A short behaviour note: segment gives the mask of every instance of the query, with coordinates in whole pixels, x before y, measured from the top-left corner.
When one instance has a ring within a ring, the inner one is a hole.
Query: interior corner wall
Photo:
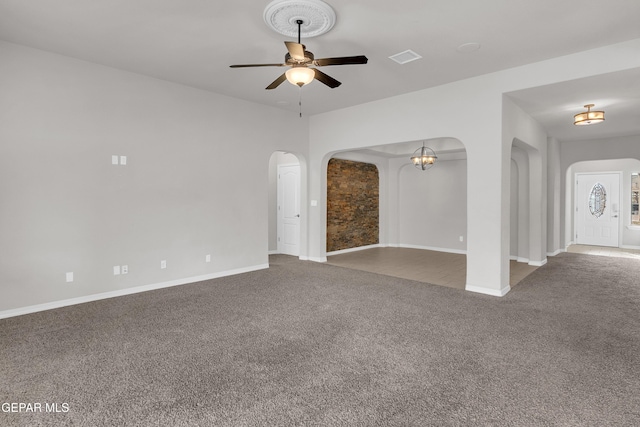
[[[518,165],[512,157],[511,164],[510,206],[510,258],[515,261],[518,257],[518,236],[519,200],[519,174]]]
[[[547,248],[547,181],[548,177],[547,164],[547,134],[543,127],[535,120],[512,101],[508,96],[503,95],[503,113],[502,120],[503,144],[520,148],[525,151],[528,165],[528,191],[526,195],[528,199],[528,244],[529,248],[527,252],[529,263],[533,265],[541,265],[546,262]],[[521,190],[520,197],[526,196]],[[523,212],[519,212],[519,216],[523,217]],[[520,240],[518,244],[522,247]]]
[[[2,201],[0,212],[0,313],[105,294],[124,293],[146,286],[185,283],[191,279],[268,267],[268,161],[274,150],[308,153],[308,121],[289,112],[5,42],[0,42],[0,197]],[[114,275],[114,266],[128,265],[128,275]],[[112,164],[112,156],[127,156],[126,164]],[[74,272],[72,283],[65,280],[67,272]],[[167,268],[160,269],[161,260],[166,260]],[[207,254],[211,254],[211,262],[204,261]]]
[[[517,206],[517,215],[515,218],[515,224],[512,224],[511,230],[517,234],[516,238],[517,246],[511,250],[511,255],[515,255],[515,259],[519,262],[529,262],[531,238],[530,236],[531,220],[531,198],[530,191],[531,183],[529,158],[525,150],[513,145],[511,155],[512,161],[517,165],[516,169],[518,176],[516,181],[517,189],[511,189],[511,193],[516,199],[511,201],[512,209],[514,204]],[[515,241],[512,237],[511,242]]]
[[[399,170],[398,189],[398,225],[400,246],[421,248],[458,253],[466,253],[467,219],[467,159],[453,160],[440,160],[430,169],[425,171],[419,170],[406,162]]]
[[[331,252],[365,246],[379,244],[379,214],[380,210],[379,195],[380,183],[378,169],[374,164],[334,158],[328,162],[327,174],[327,252]]]

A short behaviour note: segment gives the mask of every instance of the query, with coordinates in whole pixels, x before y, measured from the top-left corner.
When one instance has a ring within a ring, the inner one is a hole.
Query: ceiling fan
[[[267,86],[267,90],[274,89],[286,80],[300,87],[311,82],[315,79],[323,83],[331,88],[335,88],[341,85],[341,82],[326,74],[316,68],[310,68],[312,67],[339,65],[364,64],[368,63],[368,58],[363,55],[355,56],[315,59],[313,53],[306,50],[306,46],[300,43],[300,32],[303,21],[299,19],[296,22],[298,26],[298,43],[285,41],[288,52],[285,56],[285,63],[259,64],[253,64],[231,65],[230,68],[260,67],[277,66],[287,66],[292,67]]]

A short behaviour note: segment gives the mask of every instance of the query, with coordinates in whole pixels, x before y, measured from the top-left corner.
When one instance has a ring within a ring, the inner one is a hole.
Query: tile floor
[[[418,249],[400,248],[373,248],[365,250],[327,256],[328,264],[423,282],[461,289],[465,289],[466,275],[466,255]],[[623,257],[640,259],[640,250],[581,245],[570,245],[566,252],[590,255]],[[513,287],[537,268],[524,263],[519,263],[512,260],[510,264],[510,286]]]
[[[328,256],[328,264],[339,266],[418,281],[461,289],[465,289],[466,277],[466,255],[418,249],[402,248],[372,248],[364,250]],[[528,264],[511,261],[510,268],[510,287],[514,286],[537,268]]]
[[[634,249],[626,249],[622,248],[606,247],[583,245],[572,245],[568,247],[567,252],[601,256],[619,257],[632,258],[640,259],[640,250]]]

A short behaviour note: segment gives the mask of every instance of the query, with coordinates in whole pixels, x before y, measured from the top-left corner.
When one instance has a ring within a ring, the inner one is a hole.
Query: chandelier
[[[427,170],[431,168],[435,164],[437,157],[434,151],[430,148],[425,146],[423,141],[423,145],[412,154],[411,160],[415,167],[422,170]]]

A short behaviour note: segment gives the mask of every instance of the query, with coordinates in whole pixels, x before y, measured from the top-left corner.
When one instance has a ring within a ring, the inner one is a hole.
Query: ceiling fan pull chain
[[[302,118],[302,86],[300,86],[299,89],[299,117]]]

